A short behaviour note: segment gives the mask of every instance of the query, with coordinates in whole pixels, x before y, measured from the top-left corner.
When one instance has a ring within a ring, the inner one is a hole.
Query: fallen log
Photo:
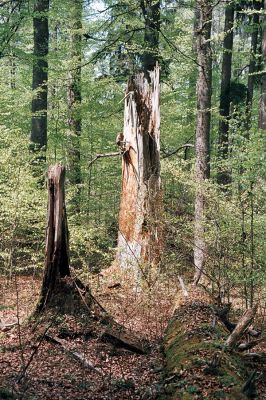
[[[263,341],[264,341],[265,338],[261,338],[245,343],[243,343],[239,344],[238,349],[240,351],[245,351],[251,349]]]
[[[102,340],[107,340],[119,347],[122,347],[139,354],[143,354],[147,352],[147,345],[143,341],[136,337],[133,332],[131,332],[124,327],[113,320],[111,320],[107,327],[104,331],[102,335]]]
[[[225,349],[230,350],[231,350],[236,346],[238,341],[251,323],[256,313],[258,306],[257,304],[252,307],[252,308],[247,310],[240,319],[236,326],[232,332],[229,336],[225,343]]]
[[[242,359],[246,362],[257,363],[266,363],[266,352],[261,352],[257,353],[246,353],[242,355]]]
[[[228,334],[226,328],[221,324],[213,325],[213,306],[209,303],[213,300],[207,297],[205,293],[198,288],[198,292],[194,290],[191,297],[192,289],[189,290],[189,296],[184,299],[176,309],[173,317],[168,326],[164,339],[164,349],[166,360],[164,371],[165,378],[162,384],[164,392],[161,397],[165,400],[170,400],[177,399],[184,400],[194,398],[193,393],[195,393],[195,398],[206,398],[212,399],[225,398],[228,400],[244,399],[243,389],[246,378],[241,355],[223,351],[224,339]],[[170,377],[171,381],[166,380]]]
[[[45,339],[51,342],[60,346],[63,352],[64,352],[75,359],[76,360],[84,367],[94,371],[102,375],[102,371],[98,368],[94,366],[92,362],[86,357],[80,353],[75,351],[70,350],[67,346],[67,342],[63,339],[60,339],[59,337],[48,335],[50,334],[45,334]]]

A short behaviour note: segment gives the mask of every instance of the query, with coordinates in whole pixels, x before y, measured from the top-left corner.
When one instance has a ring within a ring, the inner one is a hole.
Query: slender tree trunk
[[[260,106],[259,125],[260,129],[266,130],[266,72],[263,72],[261,76],[261,91]],[[263,14],[262,25],[262,67],[263,71],[266,71],[266,14]],[[264,10],[266,10],[266,1],[264,1]]]
[[[157,66],[150,74],[150,84],[142,72],[130,80],[126,91],[124,121],[123,141],[121,143],[123,155],[122,168],[122,187],[120,207],[118,246],[117,260],[120,267],[132,269],[138,275],[144,264],[149,263],[155,264],[159,261],[162,247],[161,213],[162,207],[160,180],[160,118],[159,95],[159,67]]]
[[[204,237],[204,218],[205,208],[204,181],[209,178],[210,171],[209,162],[210,155],[209,150],[209,140],[211,115],[210,111],[211,107],[212,64],[212,59],[210,41],[211,33],[212,5],[210,1],[206,0],[198,0],[196,4],[200,18],[199,19],[197,33],[197,60],[198,64],[197,97],[197,110],[196,133],[196,154],[195,177],[197,187],[195,197],[195,225],[194,248],[194,262],[196,270],[195,272],[194,283],[198,283],[202,274],[204,267],[206,247]]]
[[[48,22],[49,0],[36,0],[34,6],[33,28],[34,34],[34,49],[33,53],[34,57],[33,64],[32,89],[34,92],[34,96],[32,102],[32,119],[31,136],[32,148],[37,151],[44,150],[45,152],[47,145],[47,98],[48,92],[47,88],[48,74],[48,64],[47,57],[48,53],[49,35]],[[45,159],[45,156],[40,157]]]
[[[76,0],[71,3],[71,12],[73,23],[71,29],[72,29],[71,36],[71,44],[72,48],[71,52],[72,61],[71,70],[69,74],[68,99],[68,141],[67,145],[68,159],[68,175],[71,184],[76,185],[76,193],[74,201],[77,210],[79,207],[79,198],[80,190],[79,185],[81,182],[80,149],[81,123],[82,123],[80,111],[81,101],[81,69],[82,47],[82,36],[81,32],[82,26],[82,12],[83,0]]]
[[[141,6],[145,22],[144,41],[145,47],[144,52],[142,58],[142,64],[145,75],[149,81],[149,75],[148,71],[152,71],[154,68],[159,58],[158,49],[159,51],[159,42],[160,20],[160,0],[141,0]]]
[[[247,121],[246,125],[247,129],[247,133],[250,129],[251,125],[251,112],[253,103],[254,87],[254,83],[256,78],[254,74],[257,70],[258,60],[257,62],[258,48],[259,26],[259,22],[260,14],[254,11],[260,10],[261,4],[255,0],[253,0],[253,9],[254,13],[252,17],[252,24],[253,28],[251,36],[251,42],[250,59],[248,73],[247,97],[246,102],[246,109]]]
[[[219,133],[218,144],[218,158],[221,160],[226,160],[228,157],[228,149],[229,145],[228,141],[230,112],[230,94],[231,78],[232,62],[233,40],[234,35],[233,31],[234,19],[234,5],[230,0],[226,6],[225,11],[225,18],[223,51],[222,72],[221,78],[220,111]],[[217,178],[217,182],[221,185],[225,185],[229,183],[231,179],[230,174],[227,170],[223,170],[218,172]]]

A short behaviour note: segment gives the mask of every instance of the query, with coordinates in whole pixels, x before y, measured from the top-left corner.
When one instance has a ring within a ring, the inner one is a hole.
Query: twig
[[[113,157],[119,156],[122,154],[119,152],[111,152],[113,153],[108,153],[98,154],[89,162],[88,167],[89,169],[93,163],[98,159],[100,158]]]
[[[74,358],[76,360],[82,364],[82,366],[83,366],[96,372],[102,375],[102,371],[98,368],[93,365],[91,361],[81,354],[75,351],[69,350],[66,345],[66,341],[55,336],[52,336],[46,333],[45,335],[45,339],[55,344],[56,344],[60,345],[63,351]]]
[[[44,339],[46,334],[52,325],[54,321],[53,321],[49,323],[49,324],[46,328],[40,339],[38,344],[35,346],[33,351],[27,363],[23,369],[23,370],[20,376],[17,381],[18,385],[20,383],[23,378],[24,378],[27,371],[36,353],[37,353],[40,346]],[[58,313],[58,311],[56,315],[57,317]]]
[[[176,149],[169,153],[165,153],[164,151],[164,156],[162,158],[164,159],[169,157],[177,153],[181,150],[185,148],[185,149],[188,148],[194,148],[194,145],[192,144],[187,143],[189,144],[185,144]]]
[[[189,294],[186,288],[183,280],[181,276],[178,276],[179,282],[182,290],[185,297],[188,297],[189,295]]]

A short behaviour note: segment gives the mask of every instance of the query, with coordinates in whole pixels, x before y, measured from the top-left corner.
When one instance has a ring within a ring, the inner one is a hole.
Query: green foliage
[[[103,158],[91,163],[97,153],[116,152],[115,138],[123,125],[123,103],[125,83],[129,75],[138,69],[144,50],[144,20],[143,13],[137,1],[101,1],[84,2],[81,29],[77,32],[82,35],[81,105],[74,111],[81,116],[82,126],[80,156],[82,181],[79,187],[70,185],[67,176],[66,189],[70,236],[71,264],[80,273],[96,272],[110,265],[114,257],[116,244],[121,176],[121,158]],[[219,116],[220,81],[223,33],[222,4],[214,8],[212,44],[213,68],[212,124],[211,139],[212,179],[204,184],[207,208],[205,219],[205,238],[208,248],[206,272],[214,284],[215,291],[223,296],[241,295],[249,304],[265,284],[265,244],[263,240],[265,227],[265,133],[256,129],[259,103],[259,87],[255,87],[251,119],[252,129],[246,132],[245,102],[250,52],[248,36],[252,30],[248,23],[249,18],[245,13],[236,21],[233,56],[233,78],[230,96],[234,109],[230,123],[230,157],[224,161],[216,159]],[[32,161],[28,150],[31,114],[30,109],[32,94],[31,88],[32,50],[32,1],[8,17],[11,10],[6,6],[2,7],[1,31],[3,55],[0,60],[1,119],[0,136],[0,270],[7,275],[15,269],[23,273],[40,270],[43,264],[46,210],[46,187],[38,185],[38,180],[32,176]],[[159,53],[161,64],[161,139],[162,157],[186,143],[193,145],[195,133],[197,61],[194,52],[195,38],[193,34],[194,12],[192,1],[172,1],[162,2]],[[162,183],[164,189],[166,244],[162,265],[163,270],[174,274],[186,272],[193,273],[194,211],[194,195],[196,188],[194,177],[194,151],[191,147],[187,152],[181,151],[162,161]],[[68,1],[50,3],[49,20],[50,37],[49,54],[48,137],[47,162],[40,165],[41,175],[46,176],[47,166],[56,162],[68,163],[67,152],[69,141],[67,94],[70,71],[77,67],[78,59],[71,55],[72,9]],[[215,182],[216,173],[222,169],[231,171],[232,181],[227,192],[221,191]],[[71,208],[71,200],[80,192],[80,215]],[[8,45],[6,39],[12,33]],[[18,21],[18,28],[13,30]]]

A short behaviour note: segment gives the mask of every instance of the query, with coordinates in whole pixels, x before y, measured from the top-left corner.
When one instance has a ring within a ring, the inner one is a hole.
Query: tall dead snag
[[[117,259],[120,267],[132,269],[135,273],[139,273],[139,268],[145,263],[151,263],[155,264],[159,261],[162,245],[162,236],[160,224],[162,205],[160,179],[160,140],[159,69],[158,65],[149,73],[150,83],[142,72],[129,80],[125,98],[124,124],[123,139],[120,143],[123,152],[122,171],[122,188],[120,206],[119,225],[118,248]]]
[[[196,154],[195,179],[197,185],[195,199],[195,213],[194,248],[194,262],[196,270],[195,272],[194,283],[198,283],[202,274],[204,267],[206,247],[204,237],[204,220],[205,208],[204,181],[209,178],[209,141],[211,113],[211,96],[212,74],[212,61],[210,39],[211,35],[212,13],[213,6],[211,1],[207,0],[198,0],[196,4],[199,19],[196,32],[197,36],[197,56],[198,68],[197,91],[197,110],[196,133]]]
[[[71,313],[75,311],[76,306],[84,308],[85,304],[90,304],[90,295],[86,297],[86,302],[81,301],[89,290],[78,280],[71,278],[69,263],[69,245],[67,221],[65,202],[64,184],[65,178],[65,168],[60,165],[51,166],[48,172],[48,214],[46,238],[46,250],[45,267],[40,298],[37,308],[39,312],[50,307],[58,307],[62,313]]]

